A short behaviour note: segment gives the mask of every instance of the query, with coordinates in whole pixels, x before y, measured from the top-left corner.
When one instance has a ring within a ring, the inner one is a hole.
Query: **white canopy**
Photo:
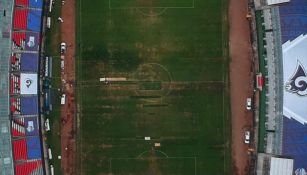
[[[20,91],[22,95],[35,94],[37,94],[37,89],[38,85],[37,82],[38,76],[37,74],[33,74],[21,73],[20,80],[21,91]]]
[[[270,168],[270,175],[292,175],[293,173],[293,166],[294,162],[293,159],[289,159],[281,158],[272,157],[271,159]]]

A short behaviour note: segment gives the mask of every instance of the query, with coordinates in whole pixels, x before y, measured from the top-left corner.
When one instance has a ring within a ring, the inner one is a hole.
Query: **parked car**
[[[64,54],[66,52],[67,46],[65,42],[61,42],[60,46],[60,50],[61,54]]]
[[[251,110],[252,108],[252,102],[251,98],[247,98],[246,101],[246,108],[247,110]]]
[[[245,131],[244,136],[244,143],[249,144],[250,142],[250,131]]]

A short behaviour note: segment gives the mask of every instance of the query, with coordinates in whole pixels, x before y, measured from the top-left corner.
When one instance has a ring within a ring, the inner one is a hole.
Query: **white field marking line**
[[[152,7],[140,6],[137,6],[133,7],[115,7],[117,8],[111,7],[110,10],[123,10],[136,9],[140,8],[145,9],[162,9],[166,8],[171,9],[191,9],[195,7],[191,6],[181,6],[183,7],[177,6],[178,7],[174,6],[168,6],[162,7],[164,6],[156,7]]]
[[[226,21],[224,21],[224,15],[227,15],[223,12],[225,11],[224,6],[224,2],[225,1],[221,0],[221,14],[222,26],[221,24],[222,32],[222,36],[221,40],[222,50],[223,56],[226,61],[226,63],[225,62],[224,60],[223,65],[223,80],[224,84],[226,84],[225,79],[226,73],[224,72],[225,70],[225,64],[226,66],[227,60],[224,46],[228,46],[225,41],[224,30],[225,30],[224,25]],[[223,106],[223,125],[223,140],[226,144],[226,129],[225,116],[226,118],[228,114],[229,113],[225,114],[225,88],[223,91],[223,98],[222,102]],[[226,149],[228,149],[228,147],[226,148],[224,148],[223,155],[224,153],[223,161],[224,173],[226,170]],[[227,18],[226,19],[227,21]]]
[[[109,161],[109,172],[112,172],[112,157]]]
[[[143,15],[143,16],[156,17],[161,15],[164,14],[167,9],[168,8],[165,8],[160,12],[156,14],[150,15],[145,13],[141,10],[139,9],[141,8],[137,8],[137,11]]]
[[[198,174],[197,173],[197,159],[198,158],[194,157],[194,167],[195,171],[194,169],[194,175]]]
[[[196,160],[197,161],[195,156],[190,157],[186,156],[182,156],[178,157],[177,156],[173,157],[164,157],[156,158],[161,160],[164,159],[193,159],[195,163]],[[108,159],[110,160],[108,161],[117,160],[140,160],[144,159],[145,160],[150,158],[135,157],[118,158],[116,158],[112,157]]]
[[[80,144],[80,152],[79,150],[80,158],[80,174],[82,175],[83,173],[83,162],[82,158],[83,150],[83,143],[82,120],[82,114],[83,116],[82,109],[82,96],[80,92],[81,91],[82,93],[82,85],[78,83],[77,85],[80,86],[80,90],[77,91],[79,91],[78,95],[79,99],[79,120],[80,124],[79,122]],[[82,26],[82,0],[80,0],[79,15],[79,29],[80,33],[79,38],[79,51],[78,68],[77,66],[78,71],[77,76],[78,74],[82,76],[82,66],[80,66],[80,62],[82,62]]]
[[[155,7],[139,6],[123,7],[112,7],[111,4],[111,0],[109,0],[109,9],[112,10],[117,9],[121,9],[126,10],[130,9],[145,8],[143,9],[149,8],[147,9],[152,8],[163,8],[178,9],[187,9],[194,8],[195,2],[195,0],[192,0],[192,6],[167,6],[163,7],[159,6]]]

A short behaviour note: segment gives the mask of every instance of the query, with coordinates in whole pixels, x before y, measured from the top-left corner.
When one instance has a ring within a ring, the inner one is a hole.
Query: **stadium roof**
[[[270,175],[292,175],[293,173],[293,163],[294,163],[293,159],[289,159],[281,158],[271,157],[270,170]]]
[[[20,93],[23,95],[28,95],[32,94],[33,95],[37,94],[38,89],[37,78],[38,80],[38,75],[36,74],[21,73],[20,78]]]
[[[36,53],[22,53],[21,56],[21,61],[20,70],[24,72],[25,71],[33,72],[37,72],[38,70],[38,54]]]
[[[301,35],[294,40],[286,42],[282,45],[283,53],[283,76],[284,80],[283,113],[287,118],[293,118],[301,123],[307,123],[307,71],[306,73],[307,67],[307,35]]]

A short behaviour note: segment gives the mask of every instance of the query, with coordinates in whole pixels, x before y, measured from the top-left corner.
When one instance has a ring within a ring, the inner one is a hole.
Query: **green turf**
[[[46,30],[46,38],[44,50],[46,56],[50,56],[53,58],[52,63],[52,70],[51,89],[55,95],[54,103],[53,104],[51,113],[46,115],[50,122],[50,131],[47,132],[47,141],[48,147],[50,147],[52,151],[53,159],[49,160],[49,164],[54,166],[54,174],[62,174],[61,164],[61,160],[58,159],[57,156],[61,155],[60,126],[60,93],[56,90],[61,87],[61,78],[60,80],[61,73],[60,64],[59,43],[61,42],[60,29],[60,24],[57,20],[58,17],[61,16],[61,1],[55,1],[52,12],[48,14],[51,18],[51,28]]]
[[[194,1],[195,0],[148,0],[144,1],[128,0],[122,1],[124,0],[109,0],[109,4],[110,8],[124,8],[122,9],[134,7],[145,8],[159,8],[163,7],[170,8],[176,8],[193,7]]]
[[[154,0],[150,1],[140,0],[94,0],[89,3],[84,0],[78,0],[77,33],[78,52],[77,59],[78,104],[81,112],[78,151],[81,162],[79,167],[81,174],[87,174],[91,175],[112,173],[116,175],[127,174],[138,175],[143,174],[182,175],[231,174],[230,165],[230,139],[228,109],[229,109],[227,76],[228,72],[227,44],[226,31],[225,10],[226,2],[211,0],[163,0]],[[112,82],[98,82],[101,77],[125,77],[128,81]],[[143,140],[146,136],[151,137],[149,141]],[[161,147],[155,147],[154,143],[160,143]],[[169,8],[156,8],[163,5]],[[147,8],[132,8],[145,6]]]

